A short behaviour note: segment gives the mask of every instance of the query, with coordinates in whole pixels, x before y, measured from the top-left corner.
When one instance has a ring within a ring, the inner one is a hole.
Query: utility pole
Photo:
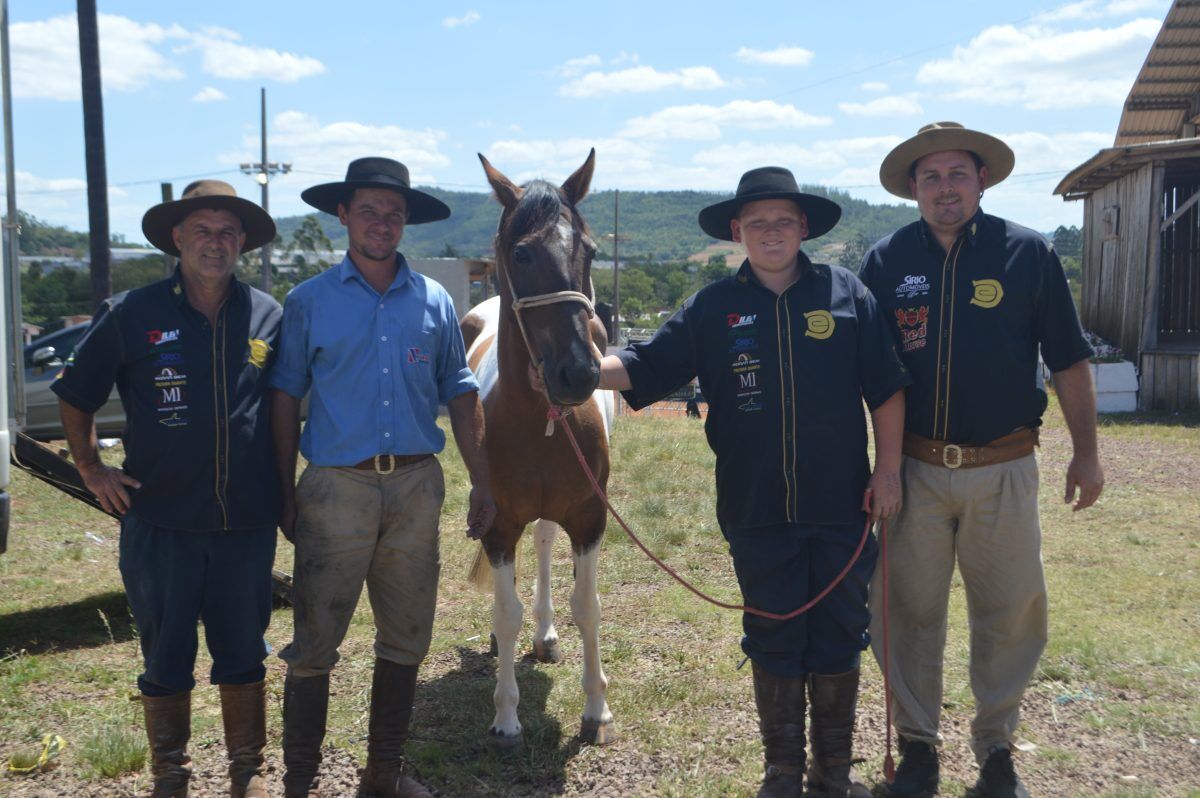
[[[614,232],[605,236],[612,239],[614,248],[613,253],[613,295],[612,328],[610,332],[610,343],[615,345],[619,343],[620,298],[619,275],[619,243],[623,238],[619,232],[619,189],[615,189],[614,194]]]
[[[91,294],[92,303],[94,308],[111,295],[111,265],[103,107],[101,87],[101,73],[96,4],[96,0],[77,0],[77,18],[80,52],[89,227]]]
[[[164,273],[166,277],[171,277],[174,272],[176,265],[176,257],[163,253],[164,265]],[[160,183],[161,197],[164,203],[173,201],[173,185],[169,182]]]
[[[16,203],[15,171],[12,122],[10,51],[7,0],[0,0],[0,80],[3,92],[3,115],[7,213],[4,225],[4,269],[7,287],[6,296],[0,303],[0,337],[7,337],[7,353],[10,372],[6,381],[0,376],[0,386],[6,385],[12,392],[10,401],[8,391],[0,389],[0,430],[8,431],[6,422],[10,414],[19,429],[24,428],[25,418],[23,324],[19,259],[19,238],[20,226]],[[5,468],[0,468],[0,474],[7,485],[7,474]],[[4,549],[3,541],[0,541],[0,552]],[[0,528],[0,539],[6,530]],[[7,320],[7,330],[3,329]]]
[[[261,207],[269,214],[268,184],[271,175],[279,173],[285,174],[291,172],[292,164],[288,163],[268,162],[266,95],[264,86],[260,90],[261,96],[261,161],[257,163],[241,163],[240,168],[243,173],[253,175],[255,180],[262,186]],[[270,293],[272,280],[271,271],[271,249],[274,242],[269,242],[261,249],[262,267],[261,286],[263,291]]]

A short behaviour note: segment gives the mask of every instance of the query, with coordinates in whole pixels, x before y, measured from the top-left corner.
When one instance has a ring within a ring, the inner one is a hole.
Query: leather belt
[[[952,469],[978,467],[1011,461],[1032,453],[1039,442],[1038,429],[1021,429],[980,446],[959,445],[945,441],[933,440],[911,433],[905,433],[903,441],[903,454],[923,462]]]
[[[380,454],[351,466],[355,469],[373,471],[378,474],[384,475],[392,473],[397,468],[412,465],[433,457],[432,453],[403,455]]]

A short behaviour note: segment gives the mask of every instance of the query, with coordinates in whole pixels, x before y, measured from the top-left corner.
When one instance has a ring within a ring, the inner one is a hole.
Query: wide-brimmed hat
[[[913,165],[924,156],[940,151],[963,150],[976,154],[988,169],[988,177],[984,188],[989,188],[1004,180],[1012,171],[1015,161],[1014,153],[1003,141],[993,136],[966,128],[958,122],[944,121],[922,126],[916,135],[895,147],[885,158],[880,167],[880,182],[887,191],[905,199],[913,199],[909,184]]]
[[[223,181],[206,179],[193,182],[186,187],[180,199],[162,203],[151,208],[143,216],[142,229],[145,236],[155,247],[170,255],[178,257],[180,253],[173,240],[172,231],[176,225],[194,211],[204,209],[228,210],[240,219],[246,237],[241,252],[252,251],[272,241],[276,234],[276,228],[271,216],[258,205],[249,200],[238,197],[233,186]]]
[[[750,202],[773,199],[789,199],[796,203],[806,216],[808,228],[807,239],[813,239],[831,230],[841,217],[841,207],[830,200],[819,196],[800,192],[792,172],[785,168],[772,166],[750,170],[741,177],[734,198],[705,207],[699,214],[699,225],[705,233],[717,239],[732,241],[730,221],[737,216],[742,206]]]
[[[301,197],[306,203],[329,214],[337,215],[337,206],[346,200],[355,188],[376,188],[396,191],[405,197],[407,208],[407,226],[442,220],[451,216],[451,209],[435,197],[410,187],[409,171],[405,165],[397,161],[381,157],[367,157],[354,160],[349,164],[344,181],[323,184],[311,187],[302,192]]]

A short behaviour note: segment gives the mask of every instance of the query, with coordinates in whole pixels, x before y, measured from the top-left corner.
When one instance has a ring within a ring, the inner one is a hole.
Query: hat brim
[[[880,181],[883,187],[892,194],[907,199],[913,199],[910,183],[910,171],[914,163],[927,155],[940,151],[963,150],[975,153],[981,159],[988,170],[988,177],[984,188],[989,188],[999,183],[1009,176],[1014,168],[1015,158],[1013,151],[1000,139],[981,132],[963,128],[938,128],[925,131],[901,143],[886,156],[880,167]]]
[[[173,240],[173,228],[194,211],[205,209],[228,210],[240,219],[246,237],[241,253],[249,252],[273,241],[276,235],[276,227],[272,217],[258,205],[246,199],[234,196],[216,195],[204,195],[162,203],[151,208],[144,214],[142,222],[143,233],[148,241],[166,254],[178,257],[180,253]]]
[[[378,188],[397,192],[405,197],[407,208],[407,216],[406,225],[415,225],[443,220],[450,217],[451,211],[448,206],[433,196],[419,190],[401,186],[395,183],[374,181],[341,181],[311,187],[301,192],[301,199],[312,207],[335,216],[338,214],[338,206],[352,190],[360,188]]]
[[[774,199],[789,199],[797,204],[806,217],[808,230],[805,240],[812,240],[832,230],[839,221],[842,211],[838,204],[823,197],[804,193],[783,191],[779,192],[766,192],[729,199],[709,206],[700,211],[698,219],[701,229],[713,238],[732,242],[733,237],[730,223],[738,214],[743,205],[752,202]]]

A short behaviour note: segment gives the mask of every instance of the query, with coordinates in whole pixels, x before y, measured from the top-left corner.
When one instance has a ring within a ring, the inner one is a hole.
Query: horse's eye
[[[514,249],[513,254],[514,260],[518,265],[527,266],[532,262],[532,254],[528,246],[522,245],[517,245]]]

